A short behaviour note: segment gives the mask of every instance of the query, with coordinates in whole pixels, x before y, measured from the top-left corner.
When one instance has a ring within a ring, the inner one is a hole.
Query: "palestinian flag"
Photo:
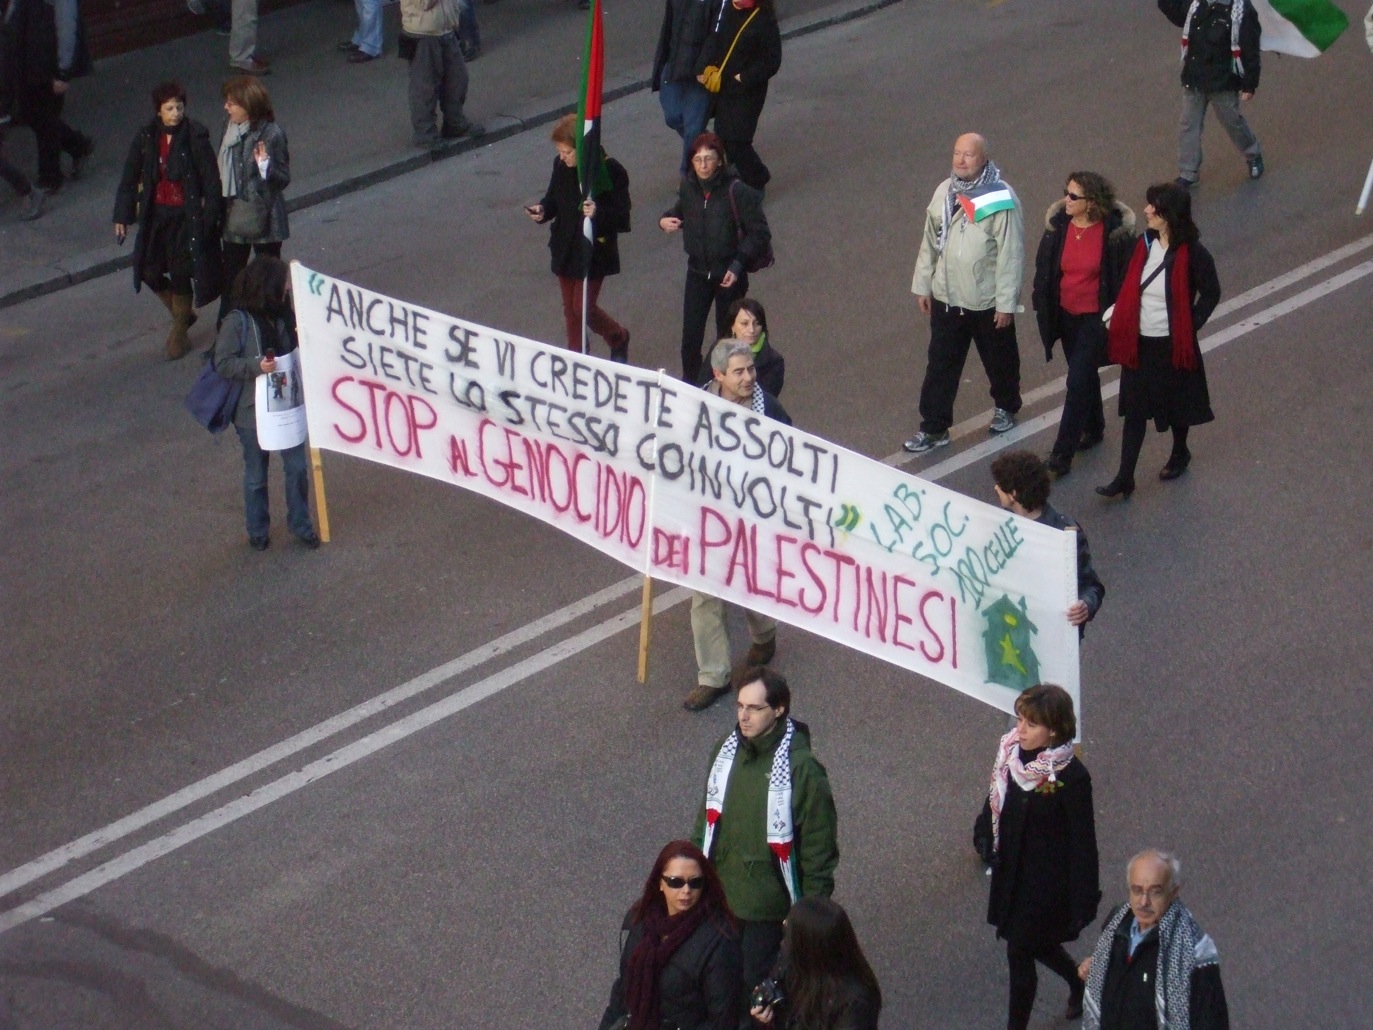
[[[1251,0],[1259,19],[1262,31],[1261,50],[1308,58],[1320,56],[1348,27],[1348,16],[1330,0]]]
[[[1015,199],[1009,188],[1000,181],[957,195],[957,200],[964,212],[966,218],[972,222],[978,222],[991,215],[1001,211],[1012,210],[1015,206]]]
[[[593,0],[589,10],[583,62],[583,80],[578,109],[577,153],[579,181],[584,198],[608,191],[610,183],[600,142],[600,127],[604,73],[604,45],[601,0]]]

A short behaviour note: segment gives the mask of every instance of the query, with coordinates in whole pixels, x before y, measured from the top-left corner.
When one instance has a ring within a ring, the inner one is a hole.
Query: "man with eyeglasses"
[[[1086,981],[1084,1030],[1169,1030],[1178,1026],[1195,1030],[1229,1030],[1228,1011],[1215,944],[1179,899],[1181,860],[1166,852],[1150,849],[1135,856],[1127,866],[1128,903],[1115,908],[1108,917],[1094,951],[1079,967],[1079,975]]]
[[[1021,407],[1019,354],[1014,322],[1023,279],[1024,252],[1022,211],[1014,191],[1002,180],[1000,170],[990,159],[986,140],[977,133],[966,133],[955,141],[951,175],[937,187],[926,211],[912,286],[920,311],[931,319],[926,371],[920,395],[920,430],[902,445],[907,452],[918,454],[949,444],[957,390],[970,346],[974,342],[989,380],[994,411],[988,430],[996,435],[1010,430]]]
[[[785,677],[769,668],[750,668],[737,677],[737,726],[715,748],[693,836],[719,872],[731,910],[740,923],[745,990],[750,991],[771,973],[783,935],[783,923],[793,903],[803,897],[832,895],[838,859],[837,816],[826,770],[811,752],[809,727],[790,717],[791,693]]]

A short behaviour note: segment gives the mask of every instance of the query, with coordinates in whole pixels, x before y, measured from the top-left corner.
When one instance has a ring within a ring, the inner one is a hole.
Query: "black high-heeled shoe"
[[[1190,463],[1191,455],[1189,450],[1180,455],[1176,454],[1171,455],[1167,463],[1159,473],[1158,478],[1162,481],[1169,481],[1179,478],[1186,470]]]
[[[1111,498],[1121,496],[1128,500],[1135,490],[1135,483],[1133,479],[1126,479],[1118,476],[1108,484],[1096,488],[1096,493],[1104,497]]]

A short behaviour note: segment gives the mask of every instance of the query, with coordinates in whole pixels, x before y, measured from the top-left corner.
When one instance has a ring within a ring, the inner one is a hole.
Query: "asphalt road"
[[[161,308],[117,275],[0,312],[0,526],[0,669],[0,801],[0,993],[15,1027],[573,1027],[594,1025],[614,973],[619,921],[660,843],[690,829],[710,742],[729,727],[726,708],[691,717],[678,704],[694,678],[685,605],[668,606],[656,619],[652,683],[634,683],[636,589],[622,568],[516,512],[396,471],[326,455],[334,543],[312,554],[277,536],[265,555],[244,546],[236,443],[209,440],[179,408],[196,366],[160,363]],[[1318,61],[1270,60],[1252,114],[1270,169],[1259,183],[1212,125],[1196,213],[1231,304],[1206,330],[1216,422],[1193,432],[1193,470],[1173,485],[1151,479],[1168,446],[1150,435],[1134,499],[1112,505],[1091,492],[1113,474],[1120,425],[1055,488],[1055,504],[1084,522],[1109,594],[1083,649],[1084,756],[1094,778],[1106,900],[1123,898],[1123,861],[1145,845],[1175,847],[1185,858],[1184,897],[1218,944],[1236,1028],[1367,1027],[1370,861],[1361,756],[1373,664],[1367,644],[1373,536],[1367,525],[1372,229],[1351,217],[1369,147],[1362,109],[1373,61],[1354,34]],[[789,367],[786,404],[799,425],[871,456],[890,456],[913,428],[927,332],[908,292],[919,217],[959,130],[983,130],[1035,225],[1071,167],[1101,169],[1137,207],[1148,182],[1173,176],[1177,33],[1148,4],[912,2],[789,43],[758,142],[776,177],[767,198],[779,262],[755,280]],[[1005,958],[983,920],[986,887],[969,836],[1004,716],[952,691],[785,627],[778,654],[835,788],[842,831],[838,889],[884,988],[884,1027],[995,1027],[1004,1020]],[[552,147],[533,132],[301,214],[287,255],[369,287],[525,335],[557,340],[562,322],[540,231],[519,210],[545,186]],[[626,273],[606,285],[604,305],[633,330],[635,363],[674,368],[683,254],[653,223],[671,198],[676,145],[648,94],[609,107],[605,139],[634,181],[635,231],[621,242]],[[967,430],[956,446],[906,466],[972,495],[990,496],[983,429],[990,405],[974,360],[956,409]],[[402,685],[409,691],[328,736],[321,730],[175,802],[163,799]],[[1030,315],[1020,317],[1025,391],[1047,387],[1022,420],[1053,411],[1062,364],[1044,365]],[[60,854],[73,860],[37,871],[29,864],[153,804],[146,826]],[[1044,976],[1035,1028],[1059,1027],[1064,991]],[[1047,452],[1049,432],[1025,433],[1025,445]]]

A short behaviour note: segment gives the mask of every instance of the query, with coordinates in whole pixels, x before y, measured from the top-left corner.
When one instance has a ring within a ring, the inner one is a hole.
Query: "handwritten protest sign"
[[[570,352],[405,303],[295,265],[293,277],[311,444],[429,476],[516,507],[648,575],[727,599],[924,675],[1009,712],[1020,689],[1041,681],[1060,683],[1078,699],[1078,640],[1064,613],[1077,596],[1074,537],[917,478],[663,375]]]

